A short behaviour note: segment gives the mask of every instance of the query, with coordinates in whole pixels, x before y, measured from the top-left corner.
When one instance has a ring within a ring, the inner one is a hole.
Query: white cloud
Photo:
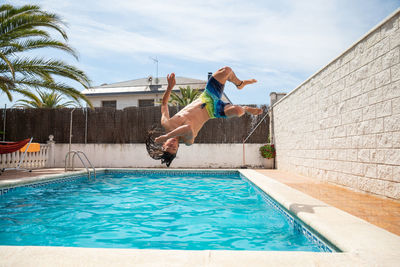
[[[60,5],[58,1],[39,1],[43,6],[63,15],[70,25],[70,36],[72,44],[81,50],[98,54],[108,51],[127,54],[142,53],[149,53],[172,56],[184,59],[219,62],[251,62],[262,67],[266,66],[270,68],[277,67],[281,69],[287,67],[293,71],[307,71],[314,70],[326,63],[352,42],[348,40],[348,33],[336,23],[339,19],[337,4],[341,1],[291,1],[286,3],[287,11],[277,11],[269,6],[278,4],[271,1],[248,4],[242,1],[174,1],[148,0],[122,1],[88,0],[83,2],[73,1]],[[358,18],[354,18],[354,24]]]
[[[387,10],[399,5],[395,0],[384,3],[378,0],[322,0],[244,1],[222,0],[217,1],[143,0],[128,1],[124,0],[85,0],[81,1],[37,0],[28,3],[38,3],[45,9],[61,15],[69,24],[68,34],[72,45],[83,55],[92,59],[101,58],[104,54],[122,58],[130,57],[138,62],[138,58],[146,58],[150,55],[163,56],[183,62],[214,65],[232,65],[244,75],[256,76],[260,82],[258,86],[265,88],[286,88],[293,89],[309,75],[322,67],[348,47],[393,10]],[[26,4],[26,1],[15,0],[15,4]],[[171,61],[164,65],[175,65]]]

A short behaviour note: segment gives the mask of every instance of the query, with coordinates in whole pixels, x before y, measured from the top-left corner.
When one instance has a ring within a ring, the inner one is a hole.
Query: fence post
[[[49,144],[48,156],[47,167],[54,167],[55,165],[55,141],[53,140],[54,136],[53,135],[49,135],[49,140],[47,142],[48,146]]]

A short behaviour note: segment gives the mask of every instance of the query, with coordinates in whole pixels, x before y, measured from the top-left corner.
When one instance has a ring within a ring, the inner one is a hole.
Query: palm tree
[[[61,103],[63,99],[61,94],[56,93],[58,92],[52,91],[51,93],[38,90],[38,92],[40,99],[36,97],[27,97],[31,99],[31,100],[22,99],[17,101],[15,105],[13,105],[13,108],[58,108],[77,107],[81,107],[80,103],[75,101],[69,101],[62,103]]]
[[[90,80],[83,71],[60,60],[40,58],[38,57],[29,57],[21,53],[42,48],[53,48],[64,51],[78,59],[76,51],[64,42],[51,38],[48,29],[56,30],[63,38],[66,42],[68,39],[66,33],[63,29],[64,24],[56,14],[49,13],[41,10],[39,6],[31,5],[25,5],[19,8],[6,4],[0,6],[0,90],[5,93],[12,102],[12,93],[19,93],[32,98],[37,98],[31,89],[48,89],[57,91],[70,97],[77,102],[81,98],[91,107],[93,106],[88,99],[76,89],[64,83],[58,82],[53,78],[58,77],[63,77],[78,82],[87,89],[90,85]]]
[[[189,104],[198,98],[201,94],[201,92],[197,89],[193,89],[189,86],[185,87],[187,88],[179,87],[181,95],[181,96],[174,92],[171,92],[171,94],[169,102],[170,103],[174,105],[182,106],[183,107]]]

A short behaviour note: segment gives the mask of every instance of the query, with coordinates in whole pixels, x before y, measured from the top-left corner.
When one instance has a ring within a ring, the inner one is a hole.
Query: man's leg
[[[263,112],[262,109],[245,106],[240,106],[229,104],[225,106],[224,111],[225,115],[229,118],[236,117],[240,117],[246,113],[252,115],[259,115]]]
[[[228,81],[233,82],[231,83],[235,84],[238,89],[242,89],[245,86],[256,82],[258,81],[254,79],[246,80],[241,81],[243,80],[238,79],[233,71],[230,67],[223,67],[215,72],[213,75],[213,76],[216,80],[222,84],[225,84],[227,80]]]

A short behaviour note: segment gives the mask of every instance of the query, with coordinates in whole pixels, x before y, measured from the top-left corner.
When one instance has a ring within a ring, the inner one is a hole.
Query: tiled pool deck
[[[338,186],[307,177],[298,175],[291,173],[275,170],[269,170],[257,169],[257,171],[291,187],[335,207],[369,222],[388,231],[400,236],[400,201],[393,200],[369,194],[357,192]]]
[[[188,251],[158,250],[96,249],[52,247],[26,247],[0,246],[0,266],[54,266],[61,263],[66,266],[107,266],[111,265],[126,266],[138,265],[145,266],[275,266],[398,266],[400,239],[400,202],[371,195],[355,192],[341,187],[318,181],[306,177],[274,170],[256,169],[258,170],[240,170],[243,174],[259,187],[282,204],[287,209],[322,234],[341,249],[342,253],[277,252],[271,251]],[[35,170],[31,173],[10,171],[2,174],[0,178],[0,185],[7,183],[24,183],[37,177],[64,173],[63,169],[43,169]]]

